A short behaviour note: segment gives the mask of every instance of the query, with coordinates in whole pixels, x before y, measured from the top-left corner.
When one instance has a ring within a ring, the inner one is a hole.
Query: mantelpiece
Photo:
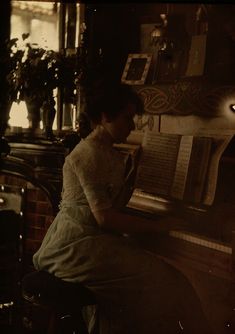
[[[206,118],[211,117],[217,117],[221,115],[228,104],[235,104],[235,85],[229,84],[224,84],[213,82],[211,83],[203,79],[189,80],[180,80],[170,83],[161,83],[153,85],[145,84],[147,85],[137,85],[132,87],[142,96],[144,101],[145,111],[147,114],[156,115],[168,114],[176,116],[181,115],[195,115]]]

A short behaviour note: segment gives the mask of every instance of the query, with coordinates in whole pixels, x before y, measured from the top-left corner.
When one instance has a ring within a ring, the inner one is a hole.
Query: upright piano
[[[138,239],[143,247],[156,253],[181,270],[189,279],[197,291],[202,302],[203,307],[208,318],[214,328],[216,334],[222,334],[235,329],[235,243],[235,138],[232,139],[220,158],[218,172],[215,196],[212,205],[195,205],[189,204],[184,201],[170,199],[163,196],[157,196],[150,193],[144,195],[139,192],[133,192],[126,209],[131,215],[138,215],[157,221],[163,215],[169,215],[183,218],[189,222],[187,230],[173,230],[163,234],[155,235],[146,235]]]

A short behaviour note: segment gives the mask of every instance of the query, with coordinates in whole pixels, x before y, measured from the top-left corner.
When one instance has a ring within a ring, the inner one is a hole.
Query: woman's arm
[[[187,225],[186,221],[180,218],[169,216],[161,216],[153,220],[138,216],[133,216],[127,213],[124,213],[116,209],[111,208],[109,209],[92,212],[99,226],[104,229],[114,231],[119,233],[136,234],[153,233],[166,232],[170,230],[182,230],[186,229]]]

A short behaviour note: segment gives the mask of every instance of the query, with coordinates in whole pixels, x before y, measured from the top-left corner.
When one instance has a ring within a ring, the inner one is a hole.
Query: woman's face
[[[135,124],[133,119],[136,113],[136,106],[133,104],[129,103],[114,119],[110,121],[105,120],[104,119],[103,124],[106,129],[112,137],[115,143],[118,143],[125,142],[131,131],[135,129]]]

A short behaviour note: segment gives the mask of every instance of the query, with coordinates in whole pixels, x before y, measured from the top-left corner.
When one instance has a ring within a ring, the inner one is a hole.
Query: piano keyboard
[[[172,202],[160,197],[150,194],[135,190],[127,206],[129,209],[136,210],[147,216],[154,214],[160,215],[169,213],[173,208]],[[232,255],[232,247],[225,244],[216,240],[205,237],[191,232],[181,231],[175,231],[173,230],[169,232],[169,236],[186,241],[190,243],[205,247],[211,249],[227,254]],[[201,213],[206,212],[206,209],[198,207],[192,206],[187,206],[187,209],[196,212]]]
[[[210,239],[203,238],[196,235],[188,232],[176,231],[170,231],[169,234],[172,237],[187,241],[188,242],[202,246],[219,251],[227,254],[231,254],[232,256],[232,247],[226,245],[222,243],[216,242],[218,241],[213,241]]]
[[[145,193],[136,189],[132,195],[127,205],[127,207],[143,211],[143,212],[155,214],[161,214],[168,213],[171,211],[176,209],[177,205],[179,205],[179,202],[176,206],[176,202],[167,199],[163,197],[158,196],[147,193]],[[192,205],[187,205],[187,210],[192,210],[197,212],[200,213],[206,212],[205,208]]]

